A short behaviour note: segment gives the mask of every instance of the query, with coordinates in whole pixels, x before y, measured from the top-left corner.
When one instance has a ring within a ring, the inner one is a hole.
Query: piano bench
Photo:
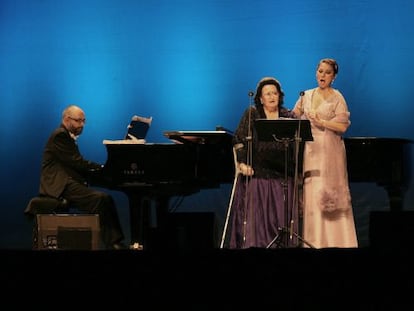
[[[99,234],[100,230],[99,223],[99,215],[95,214],[80,214],[76,213],[76,209],[70,206],[67,200],[54,198],[45,196],[38,196],[31,199],[23,212],[32,223],[32,249],[89,249],[94,250],[100,248],[99,243]]]
[[[32,218],[39,214],[65,213],[69,212],[69,205],[67,200],[63,199],[57,199],[52,197],[42,196],[38,196],[32,198],[27,205],[24,211],[24,214],[31,219]]]

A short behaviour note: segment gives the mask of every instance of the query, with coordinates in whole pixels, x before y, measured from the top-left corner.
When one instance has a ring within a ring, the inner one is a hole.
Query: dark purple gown
[[[229,228],[230,233],[229,242],[229,248],[247,248],[256,247],[263,248],[292,247],[297,246],[298,213],[297,208],[293,208],[294,180],[295,165],[293,154],[294,144],[289,143],[287,148],[285,143],[274,141],[259,141],[254,125],[254,120],[260,118],[266,118],[264,111],[250,106],[244,113],[236,130],[233,144],[242,148],[237,149],[237,160],[246,163],[249,148],[251,148],[251,163],[255,172],[253,176],[247,178],[240,173],[235,185],[233,201],[231,206]],[[285,108],[279,108],[279,117],[292,118],[293,114]],[[250,147],[245,138],[249,136],[249,123],[252,136]]]

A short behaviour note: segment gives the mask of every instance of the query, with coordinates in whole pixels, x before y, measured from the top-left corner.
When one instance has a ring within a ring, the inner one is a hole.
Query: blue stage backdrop
[[[213,130],[218,125],[234,130],[244,109],[249,105],[248,91],[255,89],[257,81],[264,76],[273,76],[280,80],[284,89],[286,107],[292,108],[301,90],[316,86],[315,69],[319,59],[330,56],[338,60],[340,69],[334,85],[344,93],[350,109],[352,124],[346,136],[367,136],[414,139],[414,106],[411,100],[414,82],[414,3],[407,0],[396,0],[392,4],[371,0],[290,1],[270,0],[213,1],[167,0],[144,1],[116,0],[1,0],[0,7],[0,100],[1,105],[0,142],[1,203],[0,208],[0,248],[31,248],[30,229],[23,215],[23,210],[30,198],[37,194],[42,149],[50,132],[59,125],[62,109],[69,104],[77,104],[84,108],[87,118],[85,130],[78,143],[86,158],[104,163],[107,155],[103,139],[123,139],[129,119],[135,114],[154,117],[147,142],[168,142],[162,132],[168,130]],[[370,185],[352,185],[354,206],[361,246],[366,245],[368,211],[387,208],[387,196],[381,187]],[[206,190],[184,199],[178,208],[187,211],[214,211],[222,222],[226,214],[231,185],[224,185],[218,189]],[[122,222],[128,235],[129,218],[126,195],[114,191]],[[405,209],[413,209],[414,191],[411,185],[405,197]]]

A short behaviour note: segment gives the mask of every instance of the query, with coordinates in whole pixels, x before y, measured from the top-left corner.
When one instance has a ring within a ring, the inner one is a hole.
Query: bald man
[[[60,126],[52,132],[45,146],[43,155],[39,191],[41,195],[62,199],[66,199],[69,203],[81,211],[92,214],[99,214],[101,238],[107,249],[126,249],[123,243],[124,235],[120,223],[117,211],[113,198],[108,194],[89,187],[87,183],[87,176],[90,171],[102,169],[102,165],[83,158],[76,143],[77,138],[82,132],[86,121],[84,111],[78,106],[72,105],[65,108],[63,112]]]

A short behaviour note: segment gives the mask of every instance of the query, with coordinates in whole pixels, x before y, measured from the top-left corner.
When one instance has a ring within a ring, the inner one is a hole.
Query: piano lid
[[[187,143],[208,144],[226,144],[231,143],[232,138],[232,134],[227,131],[223,130],[217,130],[213,131],[164,131],[164,136],[177,143]]]
[[[413,143],[413,141],[408,139],[402,138],[396,138],[376,137],[345,137],[344,139],[346,143],[353,144],[375,144],[380,143],[380,144],[384,143],[387,144],[391,143],[391,144],[395,143],[396,144],[402,144]]]

